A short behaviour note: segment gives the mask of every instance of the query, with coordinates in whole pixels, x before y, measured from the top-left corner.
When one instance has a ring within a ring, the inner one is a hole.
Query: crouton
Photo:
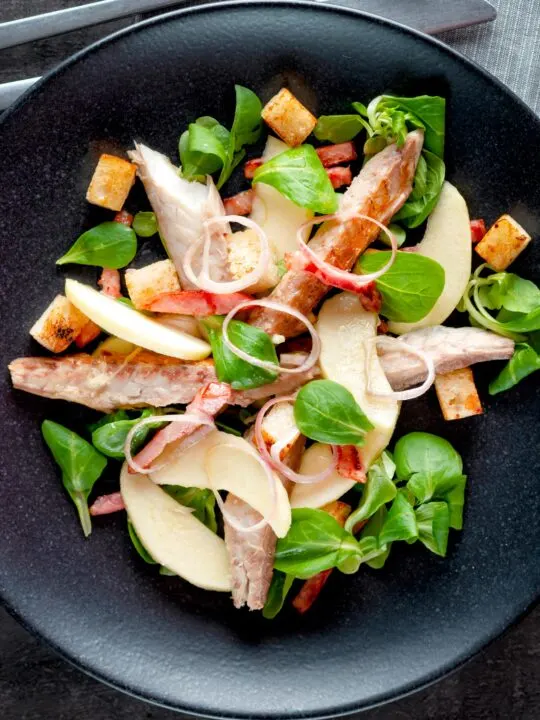
[[[284,142],[293,147],[302,144],[311,133],[317,123],[317,119],[312,114],[288,89],[282,88],[264,107],[261,114],[262,118],[269,126]]]
[[[528,245],[532,238],[509,214],[501,216],[487,232],[475,248],[476,252],[496,271],[504,271]]]
[[[130,162],[122,158],[102,153],[98,162],[87,191],[86,198],[88,202],[115,211],[121,211],[129,193],[135,181],[136,166]]]
[[[159,261],[139,269],[130,269],[125,272],[125,280],[130,299],[136,309],[141,310],[148,308],[154,299],[159,295],[163,293],[174,292],[181,290],[179,279],[177,272],[172,261],[168,260]]]
[[[31,336],[44,347],[53,352],[58,353],[64,351],[80,333],[90,320],[81,312],[63,295],[57,295],[52,302],[30,330]]]
[[[233,280],[241,279],[255,268],[259,260],[261,244],[257,234],[251,228],[231,234],[227,238],[227,245],[228,267]],[[279,276],[276,264],[272,261],[258,281],[244,291],[252,294],[262,292],[276,286],[279,280]]]
[[[435,388],[445,421],[455,420],[484,413],[475,384],[471,368],[467,367],[443,374],[436,375],[435,382]]]

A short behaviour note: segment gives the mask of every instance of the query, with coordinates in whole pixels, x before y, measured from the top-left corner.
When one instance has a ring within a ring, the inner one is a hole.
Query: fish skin
[[[399,336],[402,342],[426,353],[433,361],[436,373],[440,374],[467,367],[476,363],[494,360],[505,360],[510,358],[514,351],[514,341],[483,329],[471,327],[454,328],[440,325],[421,329]],[[403,390],[423,382],[427,374],[424,363],[416,357],[406,352],[400,352],[395,348],[379,346],[377,351],[384,371],[391,385],[394,390]]]
[[[340,211],[345,213],[355,211],[373,218],[386,225],[407,200],[412,188],[412,184],[423,143],[423,131],[415,130],[407,135],[404,145],[400,149],[394,144],[389,146],[373,157],[363,168],[343,196]],[[327,262],[342,270],[350,270],[359,256],[379,234],[380,230],[376,225],[367,221],[354,218],[340,224],[333,221],[324,224],[309,243],[309,247]],[[304,271],[291,269],[283,277],[270,296],[273,301],[282,303],[299,311],[305,315],[309,314],[326,294],[330,288],[311,274]],[[267,308],[253,310],[250,316],[250,322],[270,334],[278,334],[290,337],[305,331],[304,325],[294,318]]]
[[[14,388],[39,396],[75,402],[105,413],[121,408],[158,407],[190,403],[199,389],[217,380],[213,361],[187,362],[143,351],[135,355],[95,358],[84,353],[56,358],[38,357],[18,358],[10,363],[9,368]],[[231,404],[245,407],[257,400],[291,392],[318,375],[320,371],[316,367],[297,375],[284,375],[273,383],[249,391],[232,391]]]
[[[156,217],[163,242],[170,257],[173,262],[180,277],[182,288],[197,289],[195,285],[186,277],[183,266],[184,257],[189,247],[200,239],[202,232],[202,225],[205,220],[225,214],[223,203],[210,175],[206,185],[180,177],[178,170],[167,157],[143,144],[135,143],[135,150],[128,152],[129,157],[137,166],[137,173],[143,184]],[[230,279],[227,266],[226,236],[230,231],[230,226],[226,222],[212,229],[211,236],[210,264],[213,274],[212,279],[219,281]],[[196,262],[194,269],[197,275]]]

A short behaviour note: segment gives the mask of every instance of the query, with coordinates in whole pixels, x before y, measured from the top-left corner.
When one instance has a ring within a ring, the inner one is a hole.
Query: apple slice
[[[454,310],[463,295],[471,273],[472,246],[469,214],[465,200],[455,187],[445,181],[438,202],[428,220],[424,238],[416,247],[415,252],[438,262],[445,270],[445,285],[442,293],[432,309],[422,320],[412,323],[389,322],[389,330],[393,333],[400,335],[420,328],[442,324]]]
[[[381,367],[373,342],[376,336],[378,319],[377,314],[364,311],[357,296],[347,293],[341,293],[326,301],[322,307],[318,317],[317,328],[322,344],[320,363],[323,375],[327,378],[341,384],[349,390],[375,428],[366,434],[364,446],[359,450],[363,466],[367,469],[389,443],[399,416],[400,404],[392,399],[375,397],[367,392],[367,380],[369,376],[371,390],[382,392],[391,392],[391,388]],[[320,483],[295,485],[291,497],[291,507],[320,507],[339,498],[354,485],[355,481],[343,478],[336,473]],[[314,445],[304,455],[300,472],[319,472],[330,460],[330,449],[323,445]]]
[[[257,450],[246,440],[227,433],[215,430],[200,441],[179,454],[174,445],[167,449],[160,458],[160,467],[150,474],[154,483],[213,489],[232,493],[266,517],[278,538],[286,535],[291,523],[291,513],[288,495],[281,482],[276,477],[276,501],[272,498],[266,473],[257,460]]]
[[[229,557],[224,541],[193,516],[191,510],[180,505],[147,476],[129,473],[126,462],[122,468],[120,479],[121,494],[129,517],[142,543],[154,560],[194,585],[209,590],[228,592],[232,587]]]
[[[127,305],[99,292],[92,287],[67,278],[65,285],[65,293],[71,303],[106,332],[128,342],[163,355],[186,360],[200,360],[206,358],[211,352],[210,346],[205,341],[182,332],[162,325]]]
[[[296,233],[299,227],[313,217],[313,213],[296,205],[274,188],[263,183],[254,184],[255,196],[252,212],[250,216],[265,232],[276,254],[278,260],[284,259],[285,253],[297,251]],[[274,137],[269,136],[262,158],[264,162],[289,149],[288,145]]]

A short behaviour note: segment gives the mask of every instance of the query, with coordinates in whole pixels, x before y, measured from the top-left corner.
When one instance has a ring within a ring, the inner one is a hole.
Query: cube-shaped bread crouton
[[[505,214],[498,219],[475,247],[476,252],[496,271],[504,271],[528,245],[532,237],[509,215]]]
[[[159,294],[178,291],[181,289],[179,278],[174,265],[171,260],[167,260],[159,261],[139,269],[130,269],[126,271],[125,276],[126,284],[131,301],[136,309],[141,310],[146,309]]]
[[[86,197],[87,201],[93,204],[116,211],[121,211],[135,180],[136,167],[133,163],[119,157],[106,154],[101,154],[87,191]]]
[[[31,336],[44,347],[53,352],[58,353],[64,351],[79,334],[90,320],[81,312],[63,295],[57,295],[52,302],[30,330]]]
[[[313,114],[286,88],[282,88],[264,107],[261,114],[263,119],[276,134],[288,145],[294,147],[303,143],[313,130],[317,122]]]
[[[467,367],[443,374],[436,375],[435,382],[435,388],[442,412],[445,420],[455,420],[484,413],[475,384],[471,368]]]
[[[232,234],[227,237],[227,251],[229,271],[233,280],[238,280],[242,278],[248,273],[255,269],[259,260],[261,249],[260,240],[254,230],[247,229]],[[252,293],[263,292],[276,286],[279,280],[279,276],[275,262],[271,261],[263,274],[256,283],[246,288],[245,292]]]

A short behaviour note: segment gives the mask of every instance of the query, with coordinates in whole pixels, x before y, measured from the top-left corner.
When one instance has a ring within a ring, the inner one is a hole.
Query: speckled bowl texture
[[[494,363],[475,372],[485,409],[483,416],[452,423],[443,422],[434,393],[405,405],[397,435],[415,428],[446,436],[462,454],[469,479],[464,531],[452,534],[446,560],[417,547],[396,548],[383,571],[365,570],[352,577],[336,573],[313,611],[301,618],[287,610],[273,623],[256,614],[235,611],[228,597],[199,590],[177,579],[160,577],[132,551],[122,515],[95,519],[92,537],[85,540],[52,460],[41,439],[39,424],[46,416],[80,430],[96,416],[86,409],[13,392],[6,370],[2,373],[0,519],[0,595],[17,617],[70,660],[97,677],[148,700],[190,712],[223,717],[321,717],[362,709],[422,686],[455,667],[508,626],[534,602],[540,586],[538,480],[540,476],[538,386],[534,375],[506,394],[490,399],[486,386],[501,366]],[[265,100],[286,84],[316,113],[348,112],[350,100],[367,100],[384,91],[405,95],[440,94],[448,98],[447,177],[461,189],[473,216],[491,220],[508,211],[537,238],[515,265],[515,271],[538,281],[540,249],[540,121],[504,87],[442,44],[400,27],[352,11],[306,4],[259,2],[206,7],[174,13],[113,36],[64,64],[14,106],[0,126],[2,368],[14,357],[42,353],[27,331],[69,275],[95,282],[98,271],[53,264],[82,230],[111,216],[85,203],[85,191],[100,152],[123,153],[136,137],[175,157],[179,133],[195,117],[206,114],[231,122],[235,82],[251,87]],[[136,264],[143,265],[162,252],[155,239],[142,241]],[[133,193],[132,206],[148,207],[140,187]],[[113,472],[100,489],[117,483]]]

